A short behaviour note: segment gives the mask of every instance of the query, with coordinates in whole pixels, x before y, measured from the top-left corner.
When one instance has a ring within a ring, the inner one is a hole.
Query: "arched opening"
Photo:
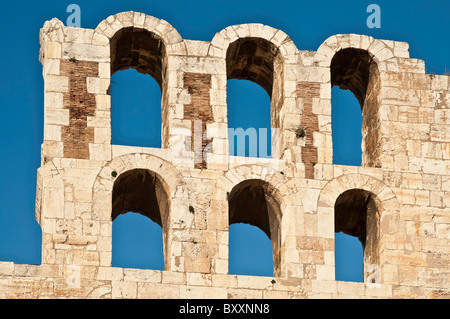
[[[379,233],[380,205],[378,200],[373,193],[360,189],[353,189],[343,192],[337,199],[335,205],[335,231],[336,255],[345,256],[345,263],[341,262],[341,258],[336,258],[336,280],[360,281],[364,281],[365,273],[371,267],[379,267]],[[351,277],[346,277],[345,272],[350,269],[353,271]],[[345,265],[346,269],[340,269],[341,265]]]
[[[228,85],[227,89],[228,123],[229,128],[228,132],[230,148],[229,152],[233,155],[255,157],[272,157],[273,144],[277,142],[272,136],[274,128],[278,127],[278,112],[281,90],[278,84],[282,81],[277,81],[280,68],[274,66],[279,65],[280,56],[278,48],[270,42],[264,39],[248,37],[239,39],[230,44],[227,51],[226,60]],[[259,88],[248,82],[258,84]],[[264,90],[267,95],[262,92]]]
[[[117,228],[122,237],[135,238],[143,237],[148,239],[148,233],[137,237],[138,231],[145,223],[141,219],[130,217],[128,213],[137,213],[149,219],[146,231],[153,230],[163,246],[155,249],[150,249],[151,245],[147,246],[139,244],[140,247],[130,246],[121,244],[117,245],[114,244],[116,239],[113,240],[113,245],[112,249],[113,261],[120,260],[121,262],[120,266],[135,264],[136,257],[143,253],[143,249],[148,254],[148,258],[144,258],[140,257],[139,260],[151,260],[149,268],[158,265],[164,264],[164,256],[167,256],[166,247],[169,211],[169,200],[163,183],[157,174],[144,169],[133,169],[118,176],[113,186],[112,203],[112,218],[113,222],[120,216],[120,224]],[[128,256],[128,260],[120,259],[123,256]],[[161,250],[165,253],[161,256]],[[128,215],[125,217],[121,216],[124,214]],[[120,233],[123,229],[125,233]],[[119,256],[119,260],[114,256]]]
[[[333,107],[332,114],[333,136],[333,160],[334,164],[357,165],[379,167],[380,143],[378,108],[379,108],[378,98],[380,87],[380,80],[378,66],[375,60],[366,50],[347,48],[339,51],[335,54],[331,62],[331,84],[333,88],[332,93],[332,103]],[[350,95],[338,89],[351,91],[359,104],[360,111],[358,115],[356,108],[356,101],[351,99]]]
[[[260,233],[256,234],[261,239],[259,243],[253,246],[253,253],[262,250],[259,259],[273,264],[257,265],[255,259],[252,266],[259,266],[251,269],[255,272],[246,272],[247,275],[260,275],[262,268],[264,275],[270,276],[279,274],[280,268],[280,246],[281,248],[280,235],[281,213],[279,202],[274,198],[274,189],[267,182],[260,180],[248,180],[240,183],[233,188],[228,197],[229,207],[230,242],[234,242],[229,247],[229,267],[229,271],[233,271],[236,269],[249,269],[249,264],[238,265],[246,261],[235,257],[234,249],[236,242],[232,235],[239,236],[239,232],[246,232],[244,239],[247,235],[254,239],[255,233],[255,229],[247,226],[250,225],[256,227],[266,235],[261,238]],[[236,227],[231,231],[233,224],[244,224]],[[272,258],[266,258],[267,254],[271,254]],[[241,239],[239,244],[243,244]],[[240,272],[237,274],[245,274]]]
[[[110,40],[111,60],[111,85],[110,90],[112,107],[111,114],[112,143],[148,147],[161,147],[163,135],[162,128],[164,121],[163,115],[165,110],[164,105],[166,86],[166,53],[165,46],[161,38],[146,30],[132,27],[120,29]]]

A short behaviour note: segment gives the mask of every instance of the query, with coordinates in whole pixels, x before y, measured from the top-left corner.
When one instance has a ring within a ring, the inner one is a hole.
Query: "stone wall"
[[[353,34],[331,36],[315,51],[301,51],[284,32],[261,24],[247,24],[230,26],[217,33],[210,42],[186,40],[166,21],[135,12],[124,12],[109,17],[92,30],[66,27],[57,18],[46,22],[40,33],[41,53],[44,81],[44,140],[42,146],[42,164],[37,173],[36,217],[42,229],[42,265],[28,265],[0,262],[0,298],[439,298],[449,298],[450,262],[450,76],[425,74],[425,62],[409,57],[408,44]],[[152,75],[161,86],[162,149],[111,145],[109,86],[112,73],[127,66]],[[271,125],[278,130],[274,142],[277,155],[269,159],[228,156],[226,81],[232,78],[250,79],[261,85],[272,97]],[[165,267],[163,271],[111,267],[113,218],[122,211],[114,209],[114,198],[132,198],[138,194],[123,193],[124,184],[136,189],[152,190],[155,199],[137,201],[139,209],[163,227]],[[333,84],[352,90],[361,103],[364,118],[363,167],[332,165],[331,88]],[[249,222],[263,229],[271,239],[274,253],[274,277],[228,275],[228,236],[229,222]],[[336,227],[358,236],[365,242],[365,283],[335,281],[334,240]],[[236,212],[251,197],[264,213],[262,217]],[[140,183],[137,176],[149,176],[156,184]],[[353,209],[365,217],[355,223]],[[157,203],[161,210],[146,213]]]

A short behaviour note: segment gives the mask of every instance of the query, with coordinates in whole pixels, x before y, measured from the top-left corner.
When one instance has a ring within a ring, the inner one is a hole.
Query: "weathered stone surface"
[[[424,61],[409,58],[409,44],[352,34],[331,36],[315,51],[300,51],[283,31],[259,24],[245,24],[228,27],[217,33],[210,42],[184,40],[168,22],[138,12],[123,12],[103,20],[95,30],[67,28],[57,19],[46,22],[40,36],[44,83],[44,139],[36,191],[36,217],[42,229],[42,265],[22,265],[0,261],[0,298],[449,298],[450,214],[450,76],[425,74]],[[161,87],[162,149],[111,145],[110,78],[117,70],[133,68],[154,78]],[[271,98],[271,118],[273,131],[273,158],[247,158],[228,155],[227,80],[233,78],[251,80],[263,87]],[[164,236],[164,271],[112,267],[112,223],[115,217],[130,210],[141,213],[161,225]],[[331,88],[334,84],[351,90],[360,102],[363,118],[363,167],[332,165]],[[262,229],[273,243],[274,277],[229,275],[228,231],[230,223],[249,223]],[[363,244],[365,283],[335,281],[334,231],[341,231],[358,237]]]

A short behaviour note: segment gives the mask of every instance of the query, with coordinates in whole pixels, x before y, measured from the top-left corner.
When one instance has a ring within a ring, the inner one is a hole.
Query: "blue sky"
[[[69,14],[65,10],[70,3],[77,3],[81,8],[81,28],[94,28],[109,15],[128,10],[138,11],[166,20],[176,28],[183,38],[208,41],[212,39],[215,33],[228,26],[241,23],[263,23],[282,30],[287,33],[301,50],[316,50],[325,39],[334,34],[345,33],[367,34],[377,38],[409,42],[411,57],[425,60],[427,72],[442,74],[450,69],[450,0],[374,1],[355,0],[347,1],[241,1],[229,0],[223,1],[203,0],[181,1],[114,1],[68,1],[54,0],[48,1],[0,2],[0,17],[2,39],[0,85],[0,105],[2,112],[0,119],[0,143],[2,150],[0,165],[3,169],[0,190],[0,260],[21,263],[39,264],[41,252],[41,234],[39,226],[34,218],[36,171],[40,164],[40,147],[43,137],[43,90],[42,67],[38,60],[39,46],[39,30],[46,20],[56,17],[65,23]],[[358,164],[358,147],[352,147],[352,142],[359,144],[358,130],[338,136],[338,125],[351,129],[349,124],[340,124],[339,115],[348,120],[351,113],[356,115],[353,124],[359,122],[358,113],[352,112],[357,104],[350,94],[333,90],[333,112],[339,113],[333,119],[334,141],[335,163]],[[145,123],[120,128],[113,118],[114,140],[118,144],[132,144],[159,143],[154,140],[141,140],[141,131],[145,129]],[[244,98],[250,96],[263,100],[259,104],[263,105],[266,97],[251,84],[242,84],[230,98],[239,100],[239,108],[250,107]],[[360,268],[352,268],[346,255],[354,249],[345,249],[336,253],[336,263],[340,264],[344,259],[342,269],[351,274],[337,274],[337,279],[360,280]],[[372,3],[379,4],[381,11],[381,29],[369,29],[366,24],[367,14],[366,7]],[[255,262],[255,257],[244,251],[240,256],[249,256],[253,262],[244,264],[260,264],[267,268],[255,270],[236,270],[236,272],[260,272],[264,274],[271,271],[266,262]],[[114,222],[114,233],[127,234],[122,223]],[[114,103],[120,105],[120,90],[127,90],[118,85]],[[235,242],[241,242],[231,229],[230,247]],[[129,108],[119,116],[131,117],[132,113]],[[251,242],[251,234],[247,230],[244,243]],[[144,118],[154,118],[149,112]],[[152,85],[146,82],[134,85]],[[121,83],[120,76],[117,72],[117,81]],[[246,123],[235,122],[241,127]],[[341,239],[337,237],[337,246]],[[150,124],[155,129],[157,124]],[[148,87],[149,96],[152,89]]]

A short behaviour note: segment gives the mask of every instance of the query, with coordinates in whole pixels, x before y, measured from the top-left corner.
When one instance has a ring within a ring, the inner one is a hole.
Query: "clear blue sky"
[[[301,50],[316,50],[325,39],[334,34],[345,33],[367,34],[377,38],[409,42],[411,57],[425,60],[427,71],[441,74],[450,69],[450,0],[372,1],[355,0],[347,1],[237,1],[233,0],[219,1],[208,0],[178,1],[74,1],[48,1],[4,1],[0,3],[0,18],[2,39],[0,85],[0,104],[2,112],[0,119],[0,143],[2,150],[0,165],[3,169],[0,190],[0,260],[37,264],[41,262],[41,234],[39,226],[34,218],[36,171],[40,164],[40,147],[43,137],[43,90],[42,67],[38,60],[39,44],[39,30],[46,20],[57,17],[65,23],[69,14],[65,10],[70,3],[77,3],[81,8],[81,28],[94,28],[109,15],[130,10],[142,12],[169,21],[185,39],[210,41],[215,33],[228,26],[241,23],[263,23],[282,30],[287,33]],[[358,147],[351,147],[353,141],[360,144],[358,127],[354,133],[343,133],[342,137],[335,136],[335,163],[351,164],[359,161]],[[119,144],[155,143],[155,141],[139,140],[141,129],[137,125],[121,127],[113,122],[116,134],[113,138]],[[336,264],[349,274],[339,272],[336,278],[346,280],[361,280],[360,269],[351,267],[346,254],[350,254],[355,250],[337,248]],[[338,105],[341,115],[346,118],[354,113],[358,122],[358,114],[352,111],[357,107],[355,100],[345,92],[333,91],[333,106]],[[246,87],[237,85],[235,96],[244,109],[248,104],[243,98],[247,96],[264,99],[265,95],[249,83]],[[373,2],[381,7],[381,29],[369,29],[366,24],[367,15],[366,8]],[[272,272],[268,262],[260,262],[250,254],[250,252],[238,253],[241,257],[248,256],[253,264],[265,265],[261,270],[247,270],[231,267],[230,272],[265,274]],[[248,243],[252,248],[252,234],[247,230],[244,242],[231,229],[230,247],[246,248],[235,243]],[[130,234],[125,228],[134,222],[116,220],[114,227],[115,234]],[[149,266],[146,260],[138,259],[136,267],[161,267],[156,264]],[[119,85],[113,103],[120,104],[120,91],[125,88]],[[333,130],[341,123],[337,114],[333,119]],[[152,84],[143,83],[136,77],[135,88]],[[122,118],[133,115],[128,108],[126,113],[119,113]],[[120,235],[116,235],[113,245],[119,251],[119,244],[115,244]],[[341,237],[337,237],[336,245],[340,247]],[[136,223],[143,226],[144,221],[139,219]],[[121,244],[126,244],[126,239],[120,239]],[[116,253],[114,258],[119,258],[121,253]],[[160,123],[151,125],[156,128]],[[333,113],[339,109],[335,106]],[[121,75],[117,74],[117,82]]]

